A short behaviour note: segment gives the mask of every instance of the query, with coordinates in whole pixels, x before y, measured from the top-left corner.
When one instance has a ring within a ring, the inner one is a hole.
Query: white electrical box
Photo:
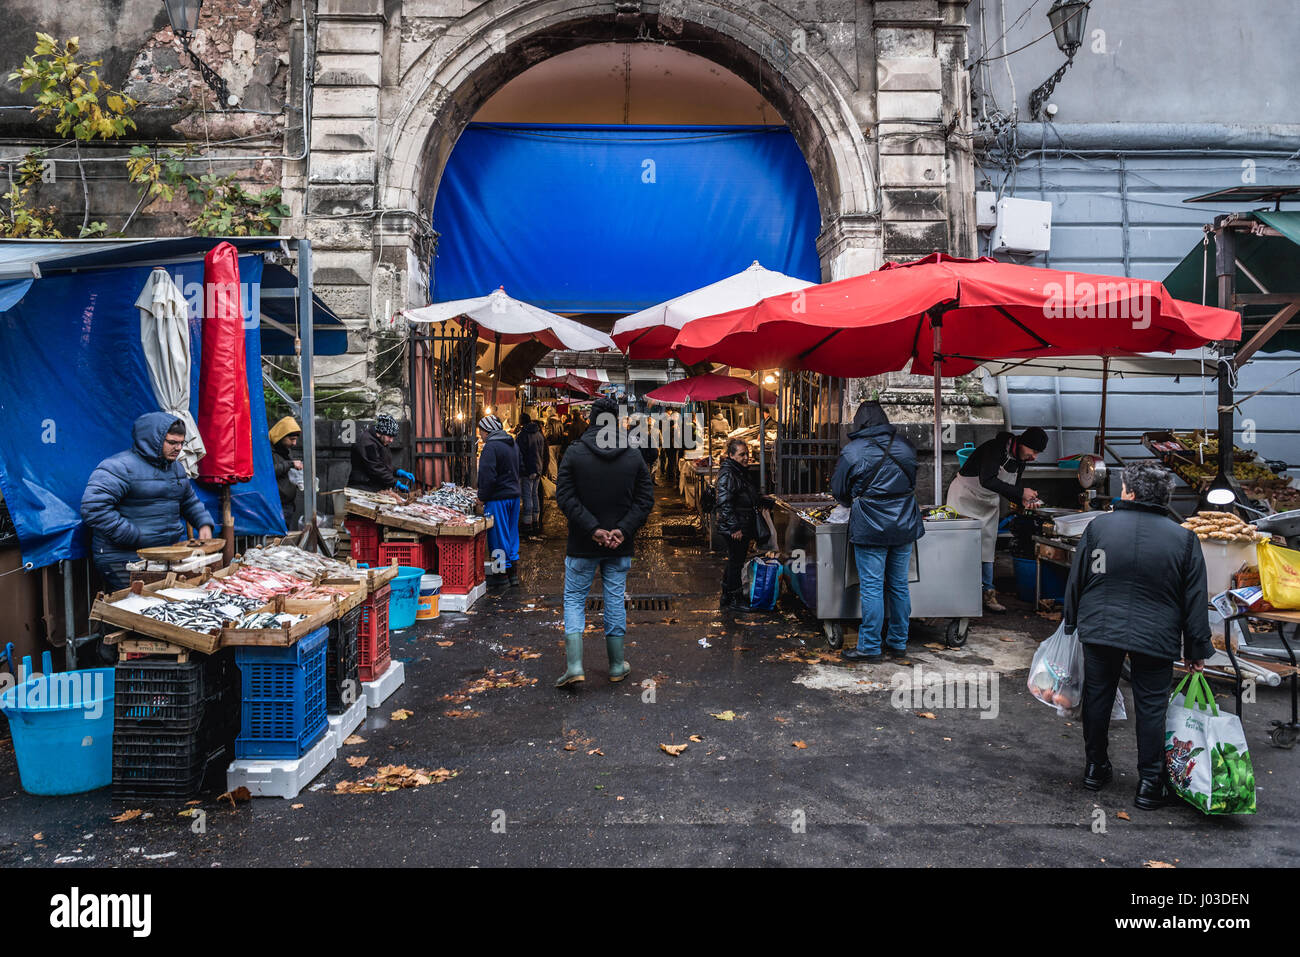
[[[1003,198],[996,204],[996,221],[991,238],[991,250],[995,253],[1042,253],[1050,250],[1051,215],[1052,206],[1051,202],[1011,198]]]
[[[978,229],[991,229],[995,227],[997,221],[996,198],[996,193],[992,191],[976,191],[975,198],[976,224]]]

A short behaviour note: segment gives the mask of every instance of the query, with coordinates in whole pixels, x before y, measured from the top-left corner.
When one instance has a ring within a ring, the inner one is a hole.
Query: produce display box
[[[353,499],[347,499],[345,507],[345,514],[349,515],[353,515],[373,521],[375,520],[379,513],[379,509],[375,506],[367,503],[363,503]]]
[[[377,559],[377,548],[379,541],[379,527],[371,518],[352,516],[344,520],[344,526],[351,538],[350,553],[352,561],[360,561],[374,564]]]
[[[289,647],[317,630],[325,627],[341,614],[340,603],[335,601],[303,601],[277,596],[272,602],[253,610],[250,614],[267,612],[295,614],[304,614],[308,617],[292,624],[286,623],[277,628],[254,629],[226,627],[221,630],[222,647],[234,646]]]
[[[388,615],[390,591],[386,585],[374,593],[361,608],[361,614],[357,628],[357,663],[358,675],[362,682],[373,681],[387,668],[390,656],[389,645]]]
[[[142,659],[119,661],[114,670],[114,732],[131,730],[194,731],[214,715],[226,710],[238,682],[232,652],[226,650],[190,663],[163,659]]]
[[[345,713],[359,690],[359,681],[357,665],[358,624],[363,610],[359,606],[335,619],[329,626],[329,647],[327,661],[327,711],[332,715]]]
[[[491,516],[477,516],[473,522],[465,525],[438,525],[436,534],[440,537],[473,537],[482,533],[493,526],[494,521]]]
[[[422,568],[426,548],[420,540],[414,541],[397,541],[381,543],[379,547],[379,559],[382,564],[387,565],[394,563],[405,566]]]
[[[356,568],[357,577],[335,578],[322,576],[312,580],[312,586],[328,586],[349,592],[348,596],[336,599],[339,603],[339,613],[344,613],[360,605],[365,599],[368,593],[367,579],[368,569]],[[203,574],[192,578],[179,580],[183,587],[202,587],[212,580],[220,580],[240,570],[236,564],[215,571],[205,570]],[[324,603],[328,599],[291,599],[304,603]],[[293,598],[286,595],[276,597]]]

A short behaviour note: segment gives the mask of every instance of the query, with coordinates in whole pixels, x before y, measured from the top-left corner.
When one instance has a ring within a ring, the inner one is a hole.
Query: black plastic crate
[[[198,730],[210,706],[234,695],[238,689],[238,673],[229,649],[183,664],[167,659],[135,659],[118,662],[115,672],[114,715],[116,729],[188,731]]]
[[[202,727],[191,731],[114,729],[112,793],[115,799],[188,799],[203,790],[206,783],[210,789],[224,790],[226,766],[233,757],[234,740],[239,731],[237,698],[223,699],[223,708],[209,710],[208,719]]]
[[[358,662],[357,653],[358,629],[362,608],[358,606],[330,623],[326,667],[327,713],[332,714],[343,714],[361,694],[361,686],[358,675]],[[351,687],[351,701],[345,702],[345,691]]]

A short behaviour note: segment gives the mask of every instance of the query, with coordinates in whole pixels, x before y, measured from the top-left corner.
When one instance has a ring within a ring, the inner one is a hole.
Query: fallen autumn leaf
[[[684,743],[671,745],[662,743],[659,746],[662,751],[672,756],[677,756],[687,749],[688,745]]]

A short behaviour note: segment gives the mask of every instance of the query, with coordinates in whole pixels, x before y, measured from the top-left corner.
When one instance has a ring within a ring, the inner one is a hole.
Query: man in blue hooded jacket
[[[125,563],[138,560],[137,549],[169,545],[187,539],[186,523],[197,529],[200,540],[212,537],[213,520],[200,502],[182,464],[178,461],[185,439],[185,424],[170,413],[154,412],[142,415],[133,422],[133,446],[102,461],[91,474],[81,502],[82,519],[91,531],[92,560],[111,591],[126,588],[131,581]]]
[[[849,444],[844,447],[832,478],[832,491],[837,501],[851,509],[849,539],[854,548],[859,580],[862,615],[857,647],[841,653],[845,660],[876,662],[882,661],[881,636],[885,613],[884,602],[888,596],[889,622],[885,652],[892,657],[905,656],[910,617],[909,566],[913,543],[924,535],[924,526],[915,496],[917,461],[914,447],[890,424],[878,401],[866,401],[860,405],[854,418]]]

